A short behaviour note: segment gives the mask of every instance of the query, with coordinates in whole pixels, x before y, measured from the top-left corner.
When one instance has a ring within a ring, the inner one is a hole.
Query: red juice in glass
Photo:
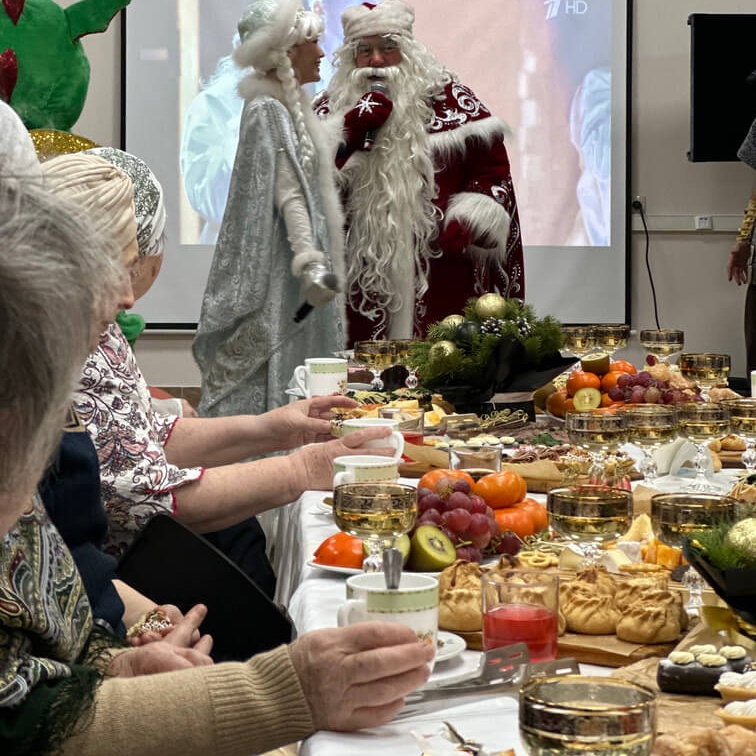
[[[421,446],[423,445],[423,431],[401,431],[403,437],[406,443]]]
[[[519,604],[508,604],[493,607],[483,614],[483,647],[487,650],[520,642],[526,643],[532,661],[536,662],[556,659],[557,652],[558,619],[556,615],[544,607]]]

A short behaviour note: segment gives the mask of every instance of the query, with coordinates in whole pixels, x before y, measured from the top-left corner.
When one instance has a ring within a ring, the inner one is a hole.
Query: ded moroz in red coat
[[[524,299],[524,263],[518,211],[505,141],[508,131],[503,121],[492,116],[488,109],[468,87],[452,81],[433,101],[434,118],[428,129],[430,146],[433,153],[437,194],[434,203],[439,210],[439,234],[454,218],[472,231],[472,244],[460,252],[445,252],[429,261],[429,288],[415,304],[414,337],[425,337],[428,325],[453,313],[462,313],[468,299],[493,290],[506,297]],[[376,324],[348,307],[349,341],[386,337],[386,328],[376,331]],[[328,115],[328,101],[325,95],[314,106],[321,117]],[[352,295],[370,298],[370,292],[351,292]]]

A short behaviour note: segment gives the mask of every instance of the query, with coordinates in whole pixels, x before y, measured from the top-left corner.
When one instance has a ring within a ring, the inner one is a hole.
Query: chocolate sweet
[[[683,652],[673,652],[666,658],[660,660],[657,672],[657,683],[662,692],[716,696],[715,686],[718,682],[721,675],[727,672],[744,672],[750,668],[751,661],[742,647],[728,646],[717,650],[715,647],[695,646]]]

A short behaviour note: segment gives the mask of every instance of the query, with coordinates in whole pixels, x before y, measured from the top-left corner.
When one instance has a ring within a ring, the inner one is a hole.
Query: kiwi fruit
[[[583,371],[592,373],[601,376],[609,372],[611,362],[609,354],[602,352],[597,352],[585,356],[580,360]]]
[[[399,549],[403,556],[402,565],[403,567],[407,565],[411,549],[410,537],[406,534],[401,534],[393,540],[393,546]],[[366,557],[370,553],[370,549],[366,541],[363,544],[363,552]],[[392,542],[389,538],[384,542],[384,546],[387,548],[391,547]]]
[[[542,409],[546,409],[546,401],[551,394],[557,391],[557,389],[554,383],[550,381],[546,384],[540,387],[534,391],[532,397],[535,407]]]
[[[420,525],[415,531],[411,539],[411,546],[409,559],[407,564],[408,570],[423,572],[437,572],[452,564],[456,558],[456,549],[448,536],[432,525]]]

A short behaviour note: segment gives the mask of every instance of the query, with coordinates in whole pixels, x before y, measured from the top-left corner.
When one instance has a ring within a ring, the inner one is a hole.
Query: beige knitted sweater
[[[66,742],[64,753],[73,756],[125,756],[129,754],[140,756],[194,756],[251,756],[301,739],[313,733],[312,717],[286,646],[281,646],[273,651],[257,655],[245,663],[226,663],[140,677],[107,679],[98,690],[93,709],[81,726],[80,731]]]

